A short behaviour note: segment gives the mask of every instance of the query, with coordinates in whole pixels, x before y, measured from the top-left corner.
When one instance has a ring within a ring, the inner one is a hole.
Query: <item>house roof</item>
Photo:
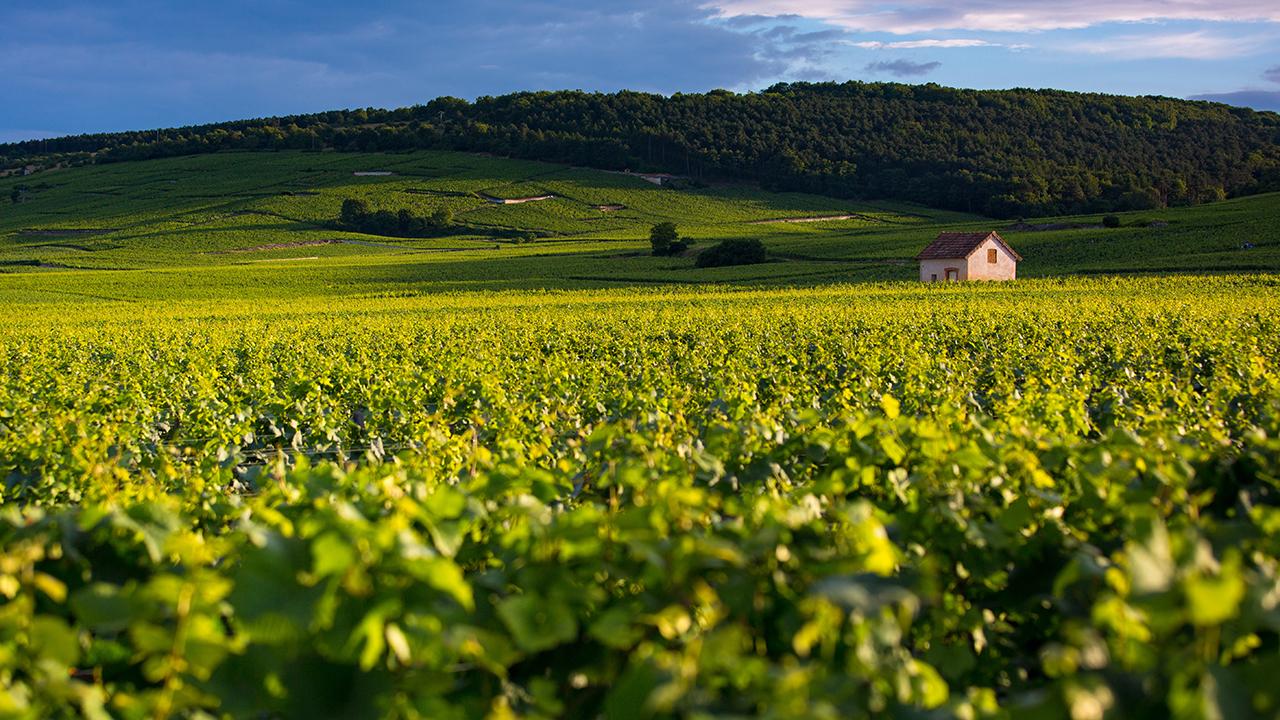
[[[975,233],[945,232],[940,234],[937,239],[916,256],[916,260],[943,259],[963,259],[968,257],[989,238],[993,240],[1018,261],[1024,259],[1010,247],[998,233],[992,231]]]

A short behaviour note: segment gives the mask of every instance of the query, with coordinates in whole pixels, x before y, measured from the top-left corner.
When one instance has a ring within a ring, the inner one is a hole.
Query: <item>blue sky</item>
[[[224,0],[195,3],[154,0],[9,0],[0,7],[0,142],[73,133],[169,126],[350,107],[399,107],[446,95],[470,98],[519,90],[562,89],[692,92],[718,88],[753,91],[781,80],[896,80],[978,88],[1045,87],[1114,93],[1202,97],[1280,111],[1280,0],[813,0],[439,0],[411,2],[407,0]]]

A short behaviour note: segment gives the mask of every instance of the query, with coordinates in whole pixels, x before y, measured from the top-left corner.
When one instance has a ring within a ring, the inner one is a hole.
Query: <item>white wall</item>
[[[976,250],[969,256],[967,278],[974,280],[1012,280],[1016,278],[1017,261],[1001,245],[993,240],[988,239]],[[996,258],[997,262],[993,264],[988,261],[988,250],[996,249]]]
[[[967,263],[962,259],[946,259],[942,260],[920,260],[920,280],[925,283],[934,281],[933,276],[936,275],[936,282],[942,282],[946,280],[946,272],[948,268],[958,269],[958,280],[967,280],[968,268]]]

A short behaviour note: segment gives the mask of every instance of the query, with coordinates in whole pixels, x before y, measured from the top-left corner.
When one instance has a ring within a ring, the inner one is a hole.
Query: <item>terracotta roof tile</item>
[[[979,232],[973,233],[951,232],[944,232],[939,235],[937,239],[916,256],[916,260],[945,259],[961,259],[966,258],[988,239],[992,238],[1017,260],[1021,261],[1022,257],[1015,251],[996,232]]]

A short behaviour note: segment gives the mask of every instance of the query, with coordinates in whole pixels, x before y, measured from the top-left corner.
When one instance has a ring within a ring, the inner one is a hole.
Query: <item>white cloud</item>
[[[1001,45],[982,40],[972,39],[926,39],[920,40],[887,42],[869,41],[852,43],[852,46],[869,49],[908,49],[931,48],[961,48],[984,47],[1001,47]]]
[[[865,71],[875,73],[888,73],[898,77],[911,77],[927,75],[942,66],[940,62],[915,63],[907,60],[895,60],[893,61],[872,63],[866,66]]]
[[[1052,2],[1025,0],[954,0],[950,4],[931,0],[778,0],[709,0],[703,7],[717,11],[722,17],[794,15],[827,22],[857,31],[875,31],[902,34],[949,30],[1009,31],[1018,32],[1060,29],[1079,29],[1110,22],[1140,22],[1165,20],[1232,21],[1261,21],[1280,22],[1280,4],[1274,0],[1056,0]]]
[[[1076,43],[1065,46],[1066,50],[1104,56],[1114,59],[1182,59],[1215,60],[1249,55],[1263,47],[1267,39],[1259,36],[1248,37],[1216,35],[1201,31],[1176,34],[1150,35],[1126,35]]]

